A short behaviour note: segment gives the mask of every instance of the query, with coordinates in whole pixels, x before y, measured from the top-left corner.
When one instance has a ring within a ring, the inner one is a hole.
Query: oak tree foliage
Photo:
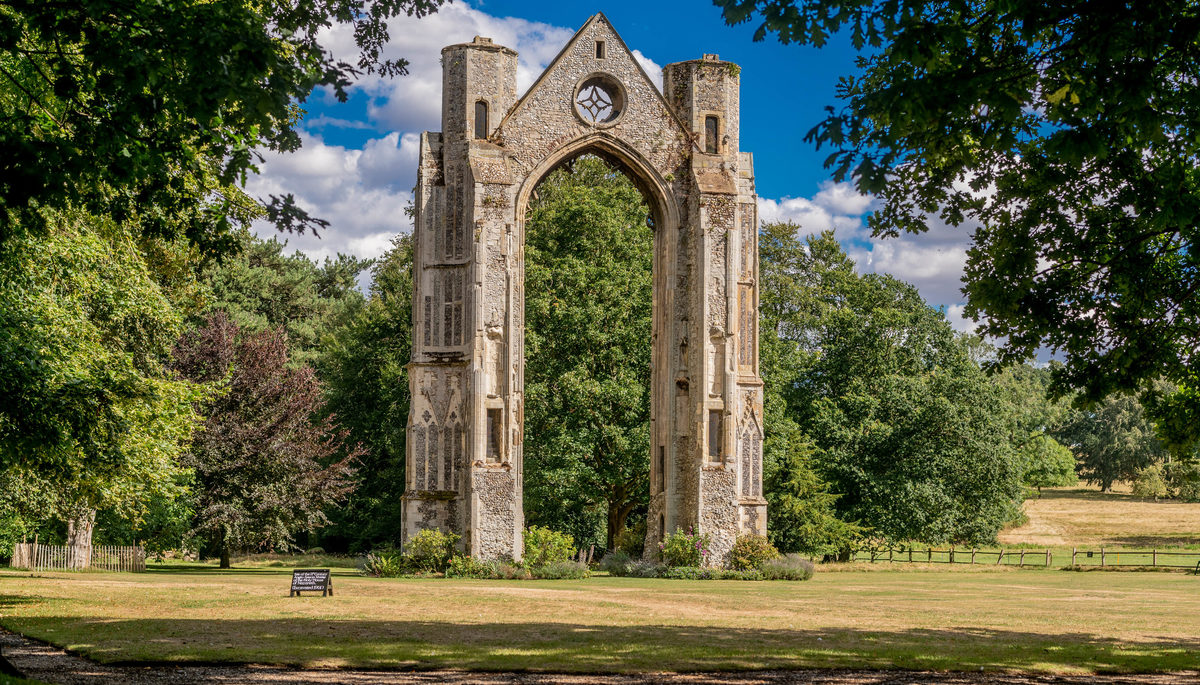
[[[405,73],[406,61],[384,56],[389,37],[386,20],[401,13],[418,17],[436,11],[442,0],[263,0],[155,0],[0,1],[0,241],[20,230],[39,230],[46,222],[39,209],[75,207],[122,223],[136,217],[145,235],[184,236],[207,254],[231,250],[230,228],[242,223],[237,194],[228,192],[256,170],[258,150],[293,151],[301,144],[295,126],[302,112],[298,107],[314,88],[325,87],[342,101],[352,80],[362,72],[393,76]],[[301,211],[290,194],[267,200],[266,214],[283,230],[315,230],[327,224]],[[350,25],[361,54],[355,64],[339,60],[317,41],[322,30]]]
[[[853,178],[859,190],[883,200],[869,221],[877,237],[924,231],[935,218],[973,232],[964,279],[968,315],[981,322],[980,333],[1002,341],[998,362],[1021,362],[1045,345],[1061,352],[1065,363],[1055,371],[1055,391],[1078,390],[1080,403],[1093,403],[1121,389],[1155,395],[1153,382],[1162,377],[1183,388],[1173,399],[1156,405],[1179,444],[1199,439],[1200,374],[1200,165],[1200,4],[1193,0],[1117,3],[1026,0],[715,0],[729,24],[757,20],[756,41],[774,33],[784,43],[824,45],[834,33],[845,32],[859,52],[856,68],[838,82],[839,105],[810,131],[806,139],[831,152],[826,161],[838,180]]]
[[[525,508],[529,522],[571,533],[581,545],[595,540],[610,549],[632,514],[648,500],[653,230],[648,224],[649,210],[639,192],[626,176],[596,157],[584,156],[548,175],[540,185],[526,217],[525,290],[526,351],[524,452],[525,466]]]
[[[1072,449],[1078,457],[1080,474],[1090,483],[1098,484],[1104,492],[1110,490],[1115,482],[1135,479],[1139,470],[1165,457],[1166,453],[1144,408],[1135,396],[1119,393],[1093,406],[1074,411],[1054,435],[1056,439]]]
[[[990,542],[1003,525],[1016,515],[1020,497],[1021,468],[1012,448],[1007,416],[997,409],[1001,397],[974,360],[971,341],[954,332],[942,314],[928,306],[913,287],[887,276],[859,275],[830,232],[797,240],[798,226],[771,223],[762,228],[763,304],[764,340],[785,347],[790,373],[770,379],[787,402],[787,414],[805,431],[815,448],[813,458],[817,471],[837,497],[835,506],[841,520],[859,522],[876,534],[892,540]],[[771,302],[776,291],[800,293]],[[764,363],[764,379],[779,373]]]

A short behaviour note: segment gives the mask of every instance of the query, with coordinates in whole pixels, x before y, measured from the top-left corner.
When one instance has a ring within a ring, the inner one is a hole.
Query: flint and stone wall
[[[751,155],[738,151],[738,67],[706,54],[704,59],[667,65],[661,94],[603,15],[593,16],[520,100],[516,96],[516,53],[482,38],[443,49],[443,132],[422,135],[417,193],[413,358],[410,367],[412,402],[408,430],[408,489],[403,501],[406,539],[425,527],[461,533],[464,550],[478,558],[521,557],[523,521],[524,217],[532,190],[554,168],[582,154],[597,154],[624,170],[642,190],[652,208],[655,229],[650,512],[646,549],[652,553],[665,531],[690,528],[712,535],[715,563],[723,563],[738,533],[766,531],[766,504],[761,489],[762,391],[757,358],[757,216]],[[600,83],[613,101],[607,117],[590,117],[574,103],[588,83]]]

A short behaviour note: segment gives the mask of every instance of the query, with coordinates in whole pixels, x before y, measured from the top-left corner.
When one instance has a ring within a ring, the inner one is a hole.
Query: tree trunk
[[[219,569],[227,569],[231,568],[231,564],[230,555],[231,557],[230,541],[226,532],[222,530],[218,544],[220,557]]]
[[[625,501],[628,490],[625,486],[617,489],[608,504],[606,547],[609,551],[616,548],[615,541],[620,532],[624,530],[627,520],[635,505]]]
[[[90,567],[91,552],[96,510],[83,508],[75,511],[73,516],[67,521],[68,568],[72,570],[82,570]]]
[[[606,549],[611,550],[615,549],[615,539],[618,533],[619,529],[617,521],[618,515],[618,507],[615,501],[610,500],[608,504],[606,535]]]

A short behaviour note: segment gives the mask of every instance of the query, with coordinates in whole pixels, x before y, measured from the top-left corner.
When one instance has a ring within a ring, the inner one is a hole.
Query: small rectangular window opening
[[[717,154],[719,149],[719,143],[718,139],[719,131],[719,124],[718,117],[714,116],[706,116],[705,121],[705,150],[707,154]]]
[[[488,134],[488,105],[486,101],[480,100],[475,103],[475,116],[474,137],[477,139],[486,139]]]
[[[597,59],[605,59],[605,41],[596,41],[595,46],[595,55]]]
[[[657,491],[660,492],[665,491],[665,447],[662,446],[658,446],[657,465]]]
[[[502,426],[502,409],[498,408],[489,408],[487,411],[487,457],[489,461],[498,462],[501,456],[501,439],[503,431]]]
[[[709,417],[708,455],[712,461],[720,461],[721,451],[721,436],[722,410],[709,410]]]

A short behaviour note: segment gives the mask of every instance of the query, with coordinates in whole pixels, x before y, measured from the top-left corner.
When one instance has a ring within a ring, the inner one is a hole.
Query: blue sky
[[[827,153],[803,141],[805,134],[824,117],[826,105],[838,105],[835,89],[839,77],[854,71],[854,52],[847,40],[836,38],[821,49],[780,44],[772,35],[757,44],[751,39],[757,23],[726,27],[718,8],[701,2],[672,2],[603,4],[563,1],[550,4],[493,0],[472,3],[456,2],[423,19],[398,18],[391,22],[388,56],[402,56],[412,62],[410,75],[387,81],[369,76],[355,85],[346,104],[318,92],[305,103],[304,148],[291,156],[269,156],[260,176],[248,185],[252,195],[293,192],[302,206],[332,223],[319,241],[309,236],[292,237],[289,244],[317,258],[343,252],[369,257],[385,251],[392,235],[411,230],[403,212],[415,180],[417,138],[422,130],[437,130],[440,105],[440,47],[483,34],[520,52],[518,88],[523,91],[591,14],[602,10],[651,74],[660,80],[661,65],[714,53],[741,66],[741,149],[754,153],[761,217],[765,220],[793,220],[807,233],[831,228],[863,271],[887,272],[916,285],[931,304],[944,307],[955,326],[965,329],[958,290],[968,237],[967,230],[933,225],[927,234],[883,241],[871,238],[863,222],[873,203],[846,184],[834,184],[821,164]],[[344,29],[326,33],[322,42],[343,60],[356,58],[352,36]]]

